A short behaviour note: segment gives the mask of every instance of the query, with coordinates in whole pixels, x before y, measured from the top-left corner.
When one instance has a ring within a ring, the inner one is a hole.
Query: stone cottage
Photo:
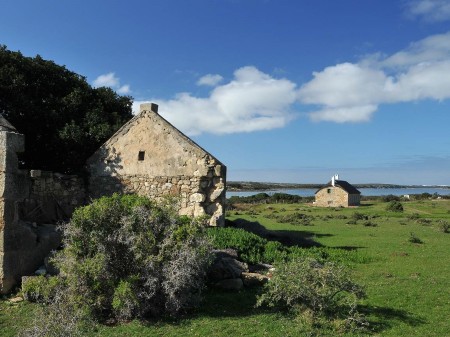
[[[74,209],[85,204],[89,199],[114,193],[134,193],[160,199],[166,196],[173,196],[179,203],[181,214],[192,216],[206,216],[211,226],[224,226],[224,215],[226,176],[226,167],[219,161],[178,130],[158,114],[158,106],[154,104],[142,104],[140,113],[122,127],[87,160],[87,168],[90,176],[87,182],[81,177],[37,170],[18,170],[18,154],[24,150],[25,139],[13,126],[0,115],[0,293],[6,293],[20,281],[21,276],[30,275],[41,265],[45,256],[60,244],[60,236],[55,225],[58,221],[69,219]]]
[[[158,114],[158,107],[155,103],[141,105],[140,113],[122,127],[88,159],[87,164],[90,177],[89,182],[89,195],[96,197],[104,195],[109,195],[115,192],[124,193],[134,193],[158,199],[165,196],[175,196],[179,199],[181,215],[198,216],[206,215],[210,217],[209,224],[213,226],[222,226],[224,222],[224,216],[226,168],[222,163],[186,136]]]
[[[361,193],[352,185],[346,181],[342,180],[339,180],[339,175],[334,175],[328,184],[319,189],[315,194],[315,200],[314,205],[324,207],[345,207],[358,206],[360,205]]]

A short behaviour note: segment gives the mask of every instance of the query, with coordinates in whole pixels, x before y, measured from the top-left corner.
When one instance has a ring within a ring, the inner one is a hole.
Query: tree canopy
[[[94,88],[90,86],[84,77],[39,56],[31,57],[25,57],[19,52],[11,51],[5,46],[0,45],[0,113],[21,133],[25,135],[25,152],[19,156],[22,168],[50,170],[67,173],[73,173],[81,170],[87,158],[122,125],[132,117],[131,108],[132,102],[130,96],[121,96],[108,87]]]

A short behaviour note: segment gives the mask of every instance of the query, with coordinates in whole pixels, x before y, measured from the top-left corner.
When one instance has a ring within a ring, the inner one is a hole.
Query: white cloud
[[[114,72],[110,72],[110,73],[100,75],[92,82],[93,86],[97,88],[100,87],[109,87],[117,92],[117,93],[122,95],[131,93],[130,85],[125,85],[121,86],[120,83],[120,79],[116,76]]]
[[[120,87],[116,90],[118,94],[125,95],[131,93],[130,85],[124,85]]]
[[[375,54],[368,55],[356,63],[342,63],[324,68],[321,72],[313,72],[313,78],[298,89],[296,84],[287,79],[274,77],[250,66],[237,69],[232,80],[227,83],[219,84],[224,78],[219,75],[205,75],[196,84],[214,85],[207,97],[197,97],[189,93],[179,93],[172,100],[154,98],[146,101],[152,101],[160,105],[159,112],[168,120],[187,134],[194,135],[205,132],[219,134],[265,130],[283,127],[293,118],[293,105],[299,102],[305,105],[314,105],[309,114],[311,120],[341,123],[357,123],[370,121],[380,105],[429,99],[440,101],[450,99],[450,56],[450,32],[431,36],[411,44],[406,48],[390,55]],[[138,110],[138,104],[144,101],[134,103],[134,111]]]
[[[115,87],[119,85],[119,78],[116,77],[114,72],[109,72],[111,73],[104,74],[97,77],[93,82],[93,86],[96,87]]]
[[[223,79],[224,78],[220,75],[216,74],[208,74],[204,76],[203,76],[197,81],[197,85],[211,86],[213,87],[219,84]]]
[[[412,16],[421,18],[426,21],[431,22],[438,22],[443,21],[450,20],[450,0],[414,0],[407,6],[408,14]]]
[[[369,120],[380,104],[415,101],[425,99],[443,100],[450,98],[450,77],[444,75],[450,73],[450,33],[434,35],[412,44],[407,48],[390,56],[369,55],[357,63],[344,63],[328,67],[321,71],[313,73],[313,79],[301,87],[297,94],[301,103],[319,105],[319,109],[310,113],[311,119],[315,121],[350,122],[364,122]]]
[[[174,98],[169,100],[153,99],[152,101],[159,104],[159,113],[178,128],[190,135],[196,135],[204,132],[218,134],[226,134],[240,132],[249,132],[283,127],[293,118],[289,108],[296,100],[296,84],[286,79],[276,79],[251,66],[247,66],[236,70],[234,74],[234,79],[228,83],[216,87],[211,91],[209,96],[203,98],[193,96],[189,93],[180,93]],[[137,111],[137,104],[142,102],[135,102],[133,111]]]

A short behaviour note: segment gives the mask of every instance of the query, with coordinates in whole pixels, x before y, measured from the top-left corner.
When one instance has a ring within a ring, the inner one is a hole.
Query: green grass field
[[[227,213],[230,220],[242,219],[248,222],[257,222],[273,232],[284,236],[309,238],[324,246],[346,249],[367,257],[368,263],[352,263],[351,267],[356,281],[367,286],[368,298],[362,302],[362,310],[371,322],[372,336],[450,336],[450,234],[442,232],[440,227],[444,221],[450,222],[450,200],[427,200],[402,203],[405,209],[403,213],[390,213],[385,211],[386,203],[366,201],[360,208],[344,209],[325,209],[303,204],[243,205],[236,210]],[[95,336],[306,336],[310,335],[302,320],[280,312],[254,308],[256,293],[253,289],[238,293],[230,293],[214,291],[208,292],[203,307],[176,321],[168,319],[155,322],[135,322],[111,327],[101,326]],[[28,303],[11,304],[4,298],[0,303],[0,336],[15,336],[19,327],[27,323],[33,315],[36,305]],[[309,226],[279,222],[280,216],[296,213],[306,214],[312,218]],[[368,220],[359,220],[354,224],[349,224],[355,212],[363,214]],[[336,332],[316,331],[316,336],[334,336]],[[412,232],[422,243],[409,242]]]

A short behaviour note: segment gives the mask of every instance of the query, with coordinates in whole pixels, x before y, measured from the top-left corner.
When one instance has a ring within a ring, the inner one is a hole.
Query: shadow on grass
[[[228,222],[227,225],[233,227],[240,228],[255,234],[264,238],[271,241],[278,241],[284,245],[289,246],[314,247],[319,247],[323,245],[313,240],[314,237],[318,237],[333,236],[330,234],[320,234],[309,231],[301,230],[296,231],[284,230],[269,230],[257,222],[253,222],[240,218],[233,221]]]
[[[410,326],[417,326],[422,325],[427,323],[427,321],[419,316],[411,314],[411,313],[404,310],[383,307],[359,306],[359,311],[368,317],[370,326],[373,332],[379,333],[385,330],[393,327],[397,322],[401,322],[406,324]]]
[[[148,320],[141,323],[145,325],[156,325],[161,327],[166,325],[179,326],[191,324],[191,319],[208,318],[235,318],[255,316],[263,314],[275,314],[293,318],[293,314],[276,308],[266,308],[268,307],[255,308],[257,297],[261,290],[257,288],[247,288],[239,292],[231,292],[212,289],[207,291],[205,298],[200,308],[195,311],[178,318],[167,318],[156,320]],[[359,306],[358,310],[369,318],[369,330],[377,334],[389,329],[400,323],[406,324],[410,326],[418,326],[426,323],[425,320],[406,311],[385,307]]]

